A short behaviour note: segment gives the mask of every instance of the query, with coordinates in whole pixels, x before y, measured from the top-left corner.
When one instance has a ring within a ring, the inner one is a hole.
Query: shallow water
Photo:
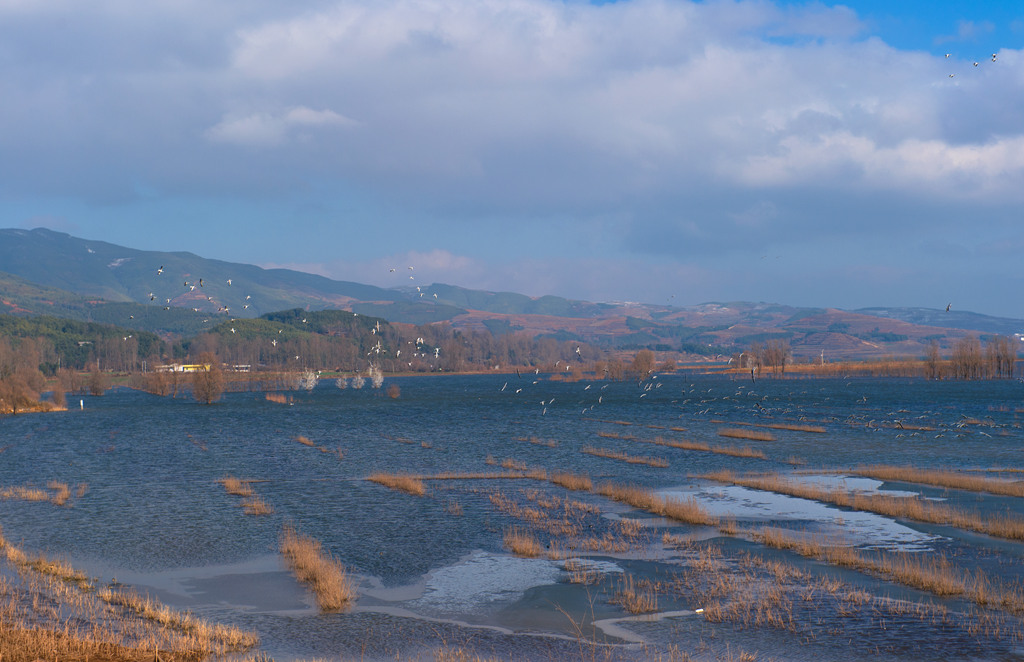
[[[871,462],[960,469],[1022,467],[1022,394],[1020,382],[939,382],[863,379],[746,379],[671,374],[644,382],[556,382],[537,375],[394,378],[402,393],[396,400],[370,388],[339,390],[330,382],[294,395],[293,406],[267,402],[260,393],[234,393],[212,406],[121,389],[99,397],[69,396],[70,412],[0,418],[0,487],[61,481],[89,488],[68,506],[0,500],[3,535],[28,550],[60,555],[95,577],[137,586],[173,606],[259,631],[263,650],[277,659],[415,656],[424,646],[457,645],[510,659],[611,655],[626,659],[650,657],[671,645],[710,659],[741,647],[766,657],[836,659],[878,651],[891,659],[1009,659],[1018,654],[1014,638],[971,636],[960,628],[895,617],[901,636],[879,627],[876,616],[839,617],[828,604],[808,613],[808,631],[711,623],[689,612],[698,605],[685,593],[662,592],[658,610],[673,614],[652,622],[618,621],[632,638],[591,624],[629,616],[610,600],[622,575],[666,581],[689,566],[686,553],[660,544],[662,531],[713,542],[731,554],[751,551],[844,579],[877,595],[941,603],[960,614],[968,608],[954,600],[944,601],[853,572],[839,571],[718,534],[717,530],[666,522],[592,494],[570,493],[546,482],[498,480],[430,481],[426,498],[409,496],[363,480],[372,472],[496,471],[487,457],[654,488],[664,495],[693,496],[715,514],[733,516],[744,526],[772,525],[838,537],[855,546],[943,556],[1009,581],[1020,576],[1024,546],[952,529],[843,510],[815,502],[703,481],[693,476],[714,470],[755,471],[834,470]],[[522,505],[531,505],[529,490],[595,504],[602,513],[580,520],[597,537],[613,529],[617,514],[646,522],[644,543],[627,551],[580,552],[600,570],[597,584],[570,584],[562,560],[514,558],[502,545],[503,530],[526,524],[496,507],[489,496],[498,491]],[[357,609],[341,614],[319,614],[309,593],[292,579],[275,551],[285,522],[318,540],[360,578]],[[823,473],[793,477],[808,481],[845,481],[847,488],[926,496],[982,512],[1024,514],[1023,500]],[[251,487],[275,509],[272,515],[248,517],[216,481],[228,474],[255,481]],[[762,449],[768,460],[682,450],[646,443],[658,436]],[[772,429],[774,442],[719,438],[721,428],[760,423],[822,425],[827,433]],[[635,465],[582,453],[584,445],[667,459],[668,468]],[[313,441],[314,448],[295,441],[299,434]]]

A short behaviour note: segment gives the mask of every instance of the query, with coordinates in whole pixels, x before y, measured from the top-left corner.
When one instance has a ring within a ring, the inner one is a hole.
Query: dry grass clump
[[[658,608],[657,595],[652,584],[648,581],[636,582],[632,575],[627,574],[621,579],[611,600],[612,604],[618,604],[631,614],[643,614],[655,612]]]
[[[722,428],[717,431],[717,435],[725,437],[763,441],[774,441],[775,437],[771,433],[754,430],[747,430],[736,428]]]
[[[803,556],[822,560],[831,564],[874,574],[899,583],[940,596],[963,596],[981,606],[1007,611],[1016,614],[1024,613],[1024,596],[1019,587],[1011,587],[990,581],[980,570],[973,573],[956,567],[942,556],[923,556],[904,553],[862,552],[850,547],[832,545],[825,541],[797,537],[780,529],[767,527],[754,534],[755,539],[768,546],[794,551]]]
[[[530,443],[534,445],[539,445],[553,448],[558,445],[556,441],[552,439],[542,439],[536,436],[531,436],[529,437],[516,437],[515,441],[521,441]]]
[[[356,599],[355,589],[343,565],[332,555],[323,551],[320,542],[312,538],[298,534],[294,528],[286,525],[283,530],[280,541],[280,551],[299,580],[310,585],[316,596],[321,611],[337,611],[346,607]]]
[[[310,447],[314,447],[317,445],[313,441],[306,437],[302,435],[298,435],[293,439],[297,442]]]
[[[271,505],[263,499],[257,495],[251,487],[248,480],[243,480],[229,475],[216,481],[223,485],[227,493],[234,496],[239,496],[244,498],[240,505],[243,509],[244,513],[248,515],[265,515],[273,513],[274,511]]]
[[[292,400],[291,396],[286,396],[282,394],[276,393],[267,393],[265,396],[265,400],[279,404],[289,404]]]
[[[622,461],[632,464],[642,464],[658,468],[665,468],[669,466],[668,461],[663,458],[640,456],[632,456],[628,454],[608,449],[597,448],[589,446],[585,446],[581,452],[600,457]]]
[[[1024,518],[1009,514],[987,516],[916,497],[895,497],[877,494],[869,495],[850,493],[840,489],[830,490],[818,486],[794,482],[778,474],[767,474],[751,476],[739,476],[730,471],[721,471],[703,475],[706,479],[821,501],[856,510],[867,511],[889,516],[954,527],[1012,540],[1024,540]]]
[[[575,558],[568,558],[564,564],[564,568],[567,573],[570,583],[587,585],[596,584],[602,574],[595,570],[589,565]]]
[[[367,480],[380,484],[392,489],[404,492],[416,496],[423,496],[427,493],[423,482],[420,478],[404,474],[393,474],[378,472],[369,476]]]
[[[70,489],[67,483],[56,481],[51,481],[47,483],[47,488],[53,490],[54,493],[49,500],[56,505],[61,506],[66,505],[71,495]]]
[[[567,489],[575,491],[590,491],[593,487],[591,479],[587,476],[565,472],[556,472],[551,474],[550,481]]]
[[[514,527],[505,531],[503,537],[504,545],[517,556],[528,558],[537,558],[541,553],[541,546],[537,538],[530,533],[518,528]]]
[[[909,482],[963,490],[1020,497],[1024,496],[1024,481],[1014,481],[981,477],[949,471],[921,469],[912,467],[902,467],[886,465],[871,465],[856,468],[853,473],[881,480]]]
[[[209,624],[186,613],[176,612],[154,602],[103,589],[97,591],[86,575],[65,563],[27,554],[11,545],[0,536],[0,545],[7,560],[19,568],[20,587],[15,587],[0,575],[0,661],[56,660],[108,662],[194,661],[250,648],[258,644],[257,635],[235,628]],[[113,613],[107,605],[125,607],[129,614]]]
[[[636,439],[635,435],[616,432],[599,431],[596,433],[598,437],[613,439],[630,440],[634,440]]]
[[[257,496],[255,496],[242,502],[242,506],[245,514],[252,515],[265,515],[272,514],[274,511],[272,506],[268,502]]]
[[[247,497],[253,495],[253,491],[246,481],[241,480],[233,476],[229,475],[216,481],[222,484],[228,494],[238,496]]]
[[[692,498],[682,500],[671,498],[662,498],[649,489],[635,486],[623,486],[610,483],[604,483],[595,487],[594,491],[604,496],[649,512],[685,523],[701,525],[717,525],[717,519],[712,516]]]
[[[825,433],[827,432],[826,428],[822,426],[802,424],[795,424],[777,423],[775,424],[756,424],[755,427],[763,427],[773,429],[808,432],[815,433]]]
[[[174,610],[148,597],[143,597],[133,591],[114,591],[108,588],[102,588],[95,593],[99,599],[109,604],[123,607],[141,617],[155,622],[164,627],[174,629],[191,635],[202,641],[220,644],[217,648],[223,651],[243,651],[256,646],[259,642],[258,636],[235,627],[212,624],[196,617],[190,613]]]
[[[763,459],[767,459],[767,457],[762,451],[753,449],[748,446],[743,448],[720,446],[711,446],[707,443],[694,441],[666,439],[659,436],[652,439],[643,439],[637,440],[647,443],[684,450],[688,450],[713,453],[730,456]]]
[[[30,487],[18,486],[10,487],[0,488],[0,499],[6,500],[11,499],[30,501],[52,501],[51,495],[43,489]]]

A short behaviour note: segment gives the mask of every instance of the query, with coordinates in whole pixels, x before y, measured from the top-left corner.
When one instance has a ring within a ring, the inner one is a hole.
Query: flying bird
[[[946,308],[946,312],[949,312],[951,307],[951,303],[949,303]]]
[[[164,268],[162,265],[158,268],[157,273],[158,275],[162,274],[164,270]]]

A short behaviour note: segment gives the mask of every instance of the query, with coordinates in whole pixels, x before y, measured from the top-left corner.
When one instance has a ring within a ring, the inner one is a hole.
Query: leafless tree
[[[198,402],[209,405],[218,400],[224,392],[225,384],[225,379],[219,363],[215,356],[207,353],[202,356],[200,360],[204,368],[192,374],[192,388],[193,396]]]

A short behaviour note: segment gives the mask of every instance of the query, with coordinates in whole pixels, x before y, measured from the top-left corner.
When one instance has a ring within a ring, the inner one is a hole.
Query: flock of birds
[[[998,55],[996,52],[991,55],[991,62],[996,62]],[[972,62],[973,67],[977,67],[981,64],[977,59]],[[948,74],[948,78],[954,78],[956,75],[955,71]],[[945,57],[948,61],[952,54],[946,52]]]
[[[204,288],[206,284],[203,278],[199,278],[191,282],[186,278],[183,283],[183,287],[191,294],[195,292],[197,288]],[[217,306],[217,313],[230,314],[230,309],[227,304],[220,304],[210,295],[202,294],[199,296],[204,296],[207,302]],[[171,304],[178,297],[163,297],[164,301],[163,310],[170,310]],[[243,309],[247,309],[250,307],[251,295],[246,295]],[[152,291],[147,294],[150,301],[154,301],[159,297]],[[162,264],[156,271],[157,276],[161,276],[164,272],[165,268]],[[195,306],[191,307],[192,312],[200,312],[202,308]],[[228,278],[226,281],[227,286],[233,285],[233,278]]]
[[[983,429],[987,425],[961,414],[954,421],[942,412],[929,410],[914,412],[904,408],[895,410],[886,407],[884,403],[870,403],[866,395],[856,397],[852,404],[847,397],[834,392],[830,395],[824,395],[829,389],[822,387],[817,398],[807,390],[764,395],[748,385],[737,385],[734,392],[717,381],[711,389],[695,383],[684,384],[679,392],[670,391],[670,404],[681,411],[678,418],[690,420],[700,417],[719,423],[723,421],[790,423],[836,424],[849,428],[859,428],[872,433],[894,433],[894,439],[918,437],[940,439],[946,436],[961,438],[975,434],[986,437],[994,436]],[[583,406],[580,415],[590,414],[605,401],[606,391],[612,384],[606,383],[593,391],[594,383],[586,383],[581,390],[582,400],[577,395],[575,403],[559,400],[560,404]],[[636,400],[641,400],[654,391],[668,384],[653,374],[636,382]],[[507,380],[499,390],[515,396],[530,393],[526,390],[543,382],[539,369],[535,369],[531,381],[513,390]],[[545,415],[557,399],[553,396],[539,400],[540,414]],[[622,401],[620,388],[614,396],[620,405]],[[846,388],[856,387],[854,382],[846,382]],[[517,370],[517,379],[523,379],[523,375]],[[845,412],[845,416],[837,416],[836,412]],[[621,387],[630,388],[624,381]]]
[[[190,281],[186,278],[183,282],[183,287],[193,296],[198,288],[203,289],[208,283],[202,278]],[[217,313],[230,316],[231,310],[227,304],[222,304],[216,301],[213,296],[203,293],[207,302],[217,306]],[[366,356],[379,356],[388,352],[379,338]],[[417,338],[415,345],[417,351],[413,352],[413,357],[428,356],[423,346],[425,342],[423,338]],[[163,301],[163,310],[170,310],[173,302],[177,297],[162,297]],[[250,308],[252,296],[246,294],[242,308],[246,310]],[[156,270],[156,276],[163,276],[166,266],[160,265]],[[150,301],[156,301],[158,297],[154,290],[147,294]],[[379,321],[371,331],[375,335],[382,329]],[[433,355],[435,359],[439,358],[440,348],[433,348]],[[228,287],[233,286],[233,278],[228,278],[224,281]],[[415,286],[420,298],[425,294],[420,286]],[[278,345],[279,341],[275,338],[269,342],[275,349]],[[190,309],[194,312],[200,312],[202,308],[194,306]],[[395,352],[395,358],[400,358],[402,353],[400,349]],[[235,335],[238,330],[234,327],[230,327],[230,332]],[[435,300],[439,297],[436,293],[431,294]],[[409,266],[408,271],[414,271],[414,266]],[[308,323],[307,318],[302,318],[302,323]],[[394,273],[397,269],[392,267],[389,272]],[[294,359],[299,361],[301,357],[297,355]],[[410,280],[414,279],[414,275],[409,275]],[[230,318],[231,323],[238,318]],[[134,315],[130,315],[129,319],[134,319]],[[278,329],[279,335],[284,330]],[[408,362],[408,366],[412,366],[412,362]],[[204,323],[210,322],[205,318]]]

